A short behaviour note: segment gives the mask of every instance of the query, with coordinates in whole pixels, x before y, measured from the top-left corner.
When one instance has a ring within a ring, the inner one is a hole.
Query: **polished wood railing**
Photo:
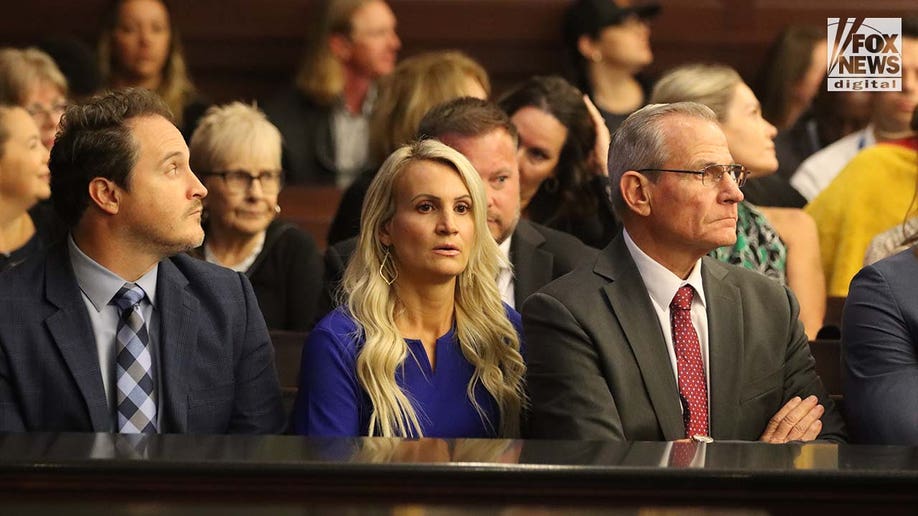
[[[165,435],[147,437],[101,434],[0,434],[0,504],[5,514],[91,513],[91,508],[106,507],[101,513],[221,513],[303,514],[320,507],[337,510],[355,506],[361,511],[399,506],[460,507],[465,511],[522,514],[544,511],[625,508],[638,509],[700,507],[725,513],[772,514],[792,513],[845,514],[866,513],[913,514],[918,501],[918,448],[822,444],[698,443],[691,467],[671,466],[673,443],[484,440],[303,438],[290,436],[199,436]]]

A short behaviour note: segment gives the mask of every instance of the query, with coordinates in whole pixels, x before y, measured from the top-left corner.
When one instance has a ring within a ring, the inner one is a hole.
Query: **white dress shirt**
[[[710,380],[708,334],[708,324],[706,312],[706,303],[701,274],[701,258],[696,263],[687,279],[683,280],[654,260],[640,249],[630,236],[627,230],[623,230],[623,236],[626,246],[636,265],[650,297],[664,337],[670,357],[674,377],[678,386],[678,371],[676,354],[673,343],[670,305],[679,288],[687,284],[692,286],[696,293],[693,298],[691,312],[691,319],[699,340],[707,385],[708,404],[710,408]]]
[[[832,182],[841,171],[861,150],[876,143],[872,125],[868,125],[866,128],[848,135],[838,140],[804,160],[790,179],[791,185],[809,201],[813,199]]]
[[[510,307],[515,308],[515,294],[513,270],[510,264],[509,256],[512,234],[498,245],[506,264],[501,266],[498,274],[497,281],[498,288],[502,299]]]

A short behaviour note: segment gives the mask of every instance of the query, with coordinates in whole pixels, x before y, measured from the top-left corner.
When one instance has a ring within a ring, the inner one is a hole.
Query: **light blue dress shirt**
[[[98,263],[82,252],[69,234],[68,245],[71,264],[90,320],[96,344],[102,379],[109,405],[112,411],[114,429],[116,395],[114,390],[116,385],[115,374],[116,335],[120,314],[114,305],[108,304],[127,281]],[[162,414],[161,373],[158,333],[159,325],[159,312],[155,305],[158,263],[134,283],[140,286],[147,295],[141,303],[141,311],[148,330],[153,369],[157,406],[157,428]]]

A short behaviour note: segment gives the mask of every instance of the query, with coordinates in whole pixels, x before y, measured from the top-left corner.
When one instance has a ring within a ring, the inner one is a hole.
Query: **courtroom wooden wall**
[[[263,98],[290,81],[302,50],[303,36],[312,1],[308,0],[173,0],[192,75],[201,90],[214,101]],[[460,48],[483,63],[491,75],[497,92],[528,75],[561,71],[560,17],[569,0],[389,0],[398,17],[404,56],[431,49]],[[663,12],[654,22],[652,39],[656,58],[651,74],[686,61],[721,61],[735,66],[748,78],[753,76],[769,42],[788,23],[810,23],[823,27],[828,16],[900,16],[918,11],[916,0],[662,0]],[[101,11],[108,0],[34,0],[5,2],[0,20],[0,45],[27,45],[52,35],[66,35],[94,44]]]

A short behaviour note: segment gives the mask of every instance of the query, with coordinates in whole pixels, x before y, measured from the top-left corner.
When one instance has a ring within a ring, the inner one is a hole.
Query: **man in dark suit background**
[[[504,112],[492,102],[467,97],[452,100],[430,110],[420,122],[418,138],[436,138],[463,154],[478,171],[484,183],[488,201],[488,225],[492,235],[509,258],[512,268],[501,271],[498,284],[504,302],[518,309],[527,297],[552,280],[572,270],[577,264],[592,257],[597,251],[571,235],[520,219],[519,173],[517,160],[518,134],[515,127]],[[322,303],[326,311],[335,308],[335,293],[349,258],[355,248],[355,239],[351,238],[329,247],[325,257],[326,285],[325,299]]]
[[[288,184],[333,183],[344,189],[361,174],[368,165],[369,119],[377,94],[376,82],[393,71],[401,44],[396,32],[396,16],[384,0],[328,0],[323,2],[312,2],[313,15],[305,54],[295,80],[295,84],[264,104],[264,111],[281,132],[284,140],[283,161]]]
[[[522,309],[527,346],[527,383],[531,402],[528,435],[536,438],[672,441],[690,437],[777,442],[819,439],[845,440],[844,425],[815,371],[795,298],[786,288],[758,273],[714,261],[705,255],[712,249],[735,242],[737,209],[746,170],[733,164],[725,139],[710,109],[690,102],[646,107],[628,117],[613,137],[608,168],[613,185],[612,202],[624,225],[623,233],[594,259],[530,297]]]
[[[54,207],[70,227],[70,237],[43,255],[22,264],[0,278],[0,432],[243,433],[275,433],[283,430],[284,420],[271,343],[250,284],[243,275],[180,254],[201,244],[203,237],[200,221],[206,190],[190,169],[188,149],[167,108],[152,92],[126,89],[68,108],[49,163]]]

